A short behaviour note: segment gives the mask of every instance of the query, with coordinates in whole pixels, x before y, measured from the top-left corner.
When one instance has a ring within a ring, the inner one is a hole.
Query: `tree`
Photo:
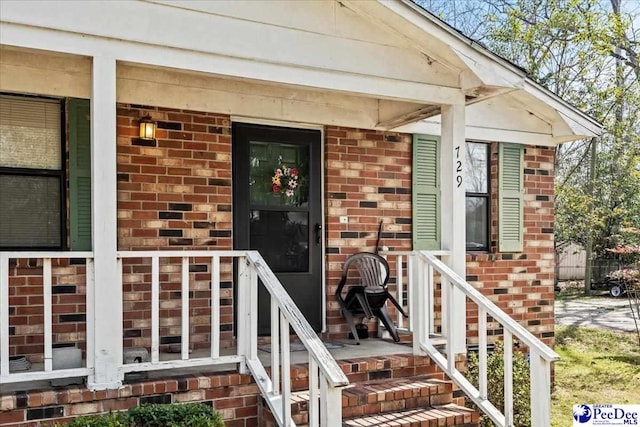
[[[555,236],[557,242],[572,241],[585,245],[592,244],[595,257],[611,256],[607,250],[625,242],[622,229],[640,225],[640,67],[638,54],[640,35],[640,2],[633,0],[558,0],[476,0],[444,2],[440,0],[423,0],[418,2],[444,20],[466,31],[468,35],[481,41],[490,49],[526,69],[535,80],[604,124],[605,132],[601,137],[559,145],[556,151],[556,213]],[[591,159],[595,167],[590,168]]]

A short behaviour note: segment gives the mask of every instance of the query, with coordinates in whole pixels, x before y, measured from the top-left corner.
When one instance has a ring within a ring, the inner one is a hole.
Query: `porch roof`
[[[414,40],[420,50],[430,50],[429,55],[433,54],[433,40],[439,41],[438,56],[452,62],[452,56],[461,70],[460,88],[464,91],[467,107],[467,138],[490,139],[497,137],[495,131],[499,133],[499,140],[551,145],[601,134],[603,125],[589,115],[538,83],[522,68],[489,50],[482,44],[466,36],[411,0],[360,2],[356,0],[347,0],[347,3],[372,19],[384,19],[388,27]],[[491,123],[490,116],[495,115],[498,111],[507,115],[506,120],[527,123],[527,115],[538,117],[549,125],[548,133],[532,131],[526,136],[522,134],[526,127],[516,130],[507,128],[504,123]],[[440,127],[440,114],[434,114],[399,127],[398,130],[414,133],[435,133]]]
[[[440,134],[442,105],[466,104],[466,138],[507,141],[547,146],[596,135],[602,130],[599,123],[534,82],[525,72],[480,46],[408,0],[255,2],[250,1],[216,2],[151,0],[122,2],[117,9],[107,2],[79,2],[71,1],[28,3],[9,0],[0,3],[0,39],[4,46],[71,54],[86,64],[60,61],[62,84],[50,79],[52,62],[32,61],[28,65],[22,57],[3,55],[0,65],[4,77],[0,83],[0,90],[21,91],[62,96],[91,97],[89,57],[111,57],[118,61],[118,101],[123,102],[202,110],[263,119]],[[45,74],[34,73],[34,68],[47,69]]]

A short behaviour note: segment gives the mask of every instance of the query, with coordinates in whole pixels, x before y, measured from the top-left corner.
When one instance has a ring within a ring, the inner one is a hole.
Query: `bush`
[[[513,351],[513,393],[514,427],[527,427],[531,426],[530,411],[530,368],[529,363],[525,355],[519,351]],[[504,414],[504,344],[501,340],[495,343],[494,352],[487,357],[487,388],[489,400]],[[478,388],[479,382],[479,365],[477,353],[472,353],[466,375],[467,379]],[[490,418],[481,412],[480,426],[487,427],[494,425]]]
[[[94,416],[84,416],[76,418],[69,423],[66,427],[126,427],[130,426],[124,420],[125,417],[120,413],[111,413]],[[55,425],[59,427],[59,424]]]
[[[175,404],[169,405],[155,404],[131,408],[127,413],[127,417],[130,424],[139,427],[223,427],[224,425],[220,415],[209,406],[202,404]]]
[[[188,404],[151,404],[130,408],[126,413],[112,413],[86,417],[79,417],[69,423],[67,427],[225,427],[220,414],[207,405],[199,403],[190,403]]]

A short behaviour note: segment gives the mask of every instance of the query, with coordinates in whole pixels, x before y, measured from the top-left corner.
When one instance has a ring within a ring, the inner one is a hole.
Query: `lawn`
[[[636,334],[619,333],[592,328],[556,325],[556,350],[562,358],[555,366],[554,392],[552,396],[552,427],[573,426],[572,411],[574,404],[640,404],[640,347]]]

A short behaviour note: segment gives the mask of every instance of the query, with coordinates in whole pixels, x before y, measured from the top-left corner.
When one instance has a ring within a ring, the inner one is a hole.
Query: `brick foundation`
[[[257,415],[258,389],[250,376],[233,373],[216,374],[182,377],[173,379],[146,381],[124,385],[116,390],[90,391],[83,387],[76,386],[60,389],[38,390],[0,395],[0,425],[8,427],[35,427],[50,422],[64,423],[78,416],[95,414],[112,411],[122,411],[132,407],[147,403],[202,402],[210,404],[221,414],[227,427],[257,427]]]

